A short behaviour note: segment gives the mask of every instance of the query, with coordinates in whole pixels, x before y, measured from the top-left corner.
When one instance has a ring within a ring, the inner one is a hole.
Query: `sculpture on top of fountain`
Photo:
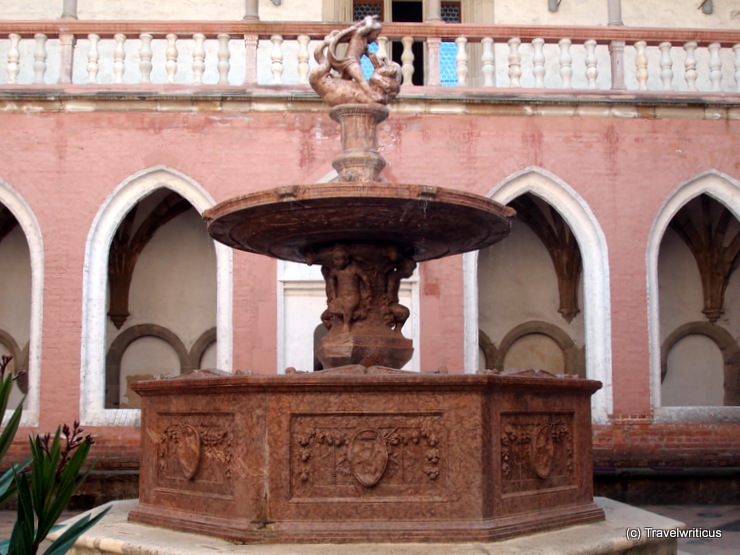
[[[377,16],[366,16],[364,19],[341,31],[335,30],[325,37],[323,44],[315,50],[314,57],[318,64],[310,73],[309,81],[314,90],[332,107],[344,104],[368,104],[375,103],[385,105],[392,101],[399,92],[402,78],[400,66],[386,57],[379,57],[368,50],[368,45],[376,40],[380,34],[382,26]],[[375,69],[369,80],[365,80],[361,65],[361,59],[363,55],[367,56]],[[346,50],[343,56],[338,53],[339,46],[346,43]]]

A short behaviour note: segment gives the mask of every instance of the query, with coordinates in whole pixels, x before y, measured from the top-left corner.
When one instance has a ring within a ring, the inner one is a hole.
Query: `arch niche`
[[[81,376],[82,390],[80,411],[82,422],[88,425],[137,425],[140,415],[139,409],[121,408],[105,408],[107,299],[109,250],[119,226],[131,209],[147,196],[160,189],[167,189],[178,194],[195,208],[199,214],[214,205],[215,201],[203,187],[185,175],[164,166],[158,166],[137,173],[120,184],[109,196],[101,207],[91,227],[86,245],[83,288],[82,363]],[[215,244],[216,266],[216,303],[217,347],[216,362],[220,369],[231,371],[232,362],[233,340],[231,336],[232,308],[232,251],[222,244]]]
[[[651,395],[656,419],[662,421],[740,421],[740,406],[663,406],[662,383],[666,368],[665,364],[671,347],[681,340],[691,336],[702,336],[711,340],[721,352],[725,388],[725,402],[737,403],[737,369],[736,342],[727,340],[738,334],[733,330],[740,324],[732,315],[738,311],[728,307],[729,319],[715,323],[690,321],[702,316],[702,311],[709,319],[709,311],[705,309],[686,321],[666,322],[666,314],[661,314],[659,272],[661,249],[667,231],[673,220],[686,205],[704,195],[719,203],[730,212],[735,219],[740,221],[740,181],[714,169],[696,175],[678,186],[666,199],[658,211],[650,231],[646,253],[648,300]],[[737,299],[737,274],[728,288],[728,297],[733,285]],[[700,288],[696,295],[700,310],[702,294]],[[698,271],[693,267],[696,277],[698,283]],[[725,330],[710,329],[711,325]],[[734,329],[726,330],[728,325]]]
[[[33,212],[22,196],[6,182],[0,178],[0,205],[4,206],[15,219],[25,237],[28,247],[30,262],[31,283],[29,335],[27,349],[20,345],[12,346],[19,351],[18,362],[25,364],[28,371],[27,396],[20,426],[34,426],[38,424],[39,414],[40,367],[41,357],[41,341],[43,306],[43,275],[44,259],[42,235],[39,224]]]
[[[529,167],[512,175],[493,188],[487,196],[505,205],[527,193],[540,198],[556,210],[570,228],[580,248],[583,266],[583,324],[586,349],[585,358],[585,375],[589,378],[601,381],[603,386],[592,398],[592,417],[595,422],[606,423],[612,410],[611,343],[608,249],[605,236],[596,218],[584,200],[571,187],[554,175],[538,167]],[[466,372],[475,372],[479,367],[479,319],[478,252],[464,254],[465,320],[465,362]]]

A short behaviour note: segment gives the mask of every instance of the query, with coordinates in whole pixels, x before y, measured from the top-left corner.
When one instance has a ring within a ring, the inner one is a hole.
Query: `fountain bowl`
[[[484,248],[501,240],[509,233],[514,210],[480,195],[434,186],[377,182],[334,182],[280,187],[232,198],[206,211],[204,215],[211,237],[236,249],[296,262],[311,263],[313,254],[336,243],[368,243],[397,246],[403,253],[417,261],[424,261]]]

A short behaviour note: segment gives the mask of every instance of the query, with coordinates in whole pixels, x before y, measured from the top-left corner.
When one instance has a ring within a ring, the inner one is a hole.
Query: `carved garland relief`
[[[574,484],[573,433],[573,413],[509,413],[502,414],[501,453],[501,469],[503,493],[515,493],[533,490],[540,490]]]
[[[419,488],[420,493],[426,491],[429,485],[439,480],[444,468],[444,435],[437,416],[367,416],[352,415],[343,417],[327,416],[294,416],[291,437],[292,455],[291,477],[295,493],[316,495],[355,496],[364,494],[357,490],[358,486],[363,490],[383,490],[387,494],[398,488]]]
[[[157,462],[157,486],[191,491],[195,490],[216,488],[215,493],[225,493],[230,490],[234,467],[233,435],[230,430],[233,423],[233,415],[204,415],[190,415],[169,415],[161,420],[163,424],[160,432],[155,435]]]

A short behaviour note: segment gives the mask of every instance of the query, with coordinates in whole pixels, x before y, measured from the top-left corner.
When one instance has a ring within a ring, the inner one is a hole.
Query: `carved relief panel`
[[[528,492],[575,485],[575,477],[573,444],[574,440],[573,423],[573,413],[501,413],[501,473],[503,494]]]
[[[159,427],[153,436],[156,453],[156,476],[155,485],[156,489],[177,490],[187,493],[207,493],[213,495],[231,496],[233,492],[234,456],[234,440],[232,432],[234,425],[234,413],[160,413],[158,421]]]
[[[291,422],[291,498],[310,497],[355,497],[409,495],[432,496],[442,495],[447,469],[447,440],[441,414],[392,414],[294,415]]]

